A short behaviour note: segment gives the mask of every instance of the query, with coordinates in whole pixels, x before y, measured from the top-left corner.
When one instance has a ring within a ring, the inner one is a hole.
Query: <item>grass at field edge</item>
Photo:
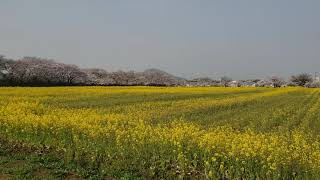
[[[114,175],[114,177],[105,177],[103,176],[93,169],[89,170],[81,167],[78,165],[71,163],[66,164],[59,156],[59,155],[52,150],[44,150],[47,148],[42,149],[31,147],[27,147],[23,146],[21,142],[9,142],[0,137],[0,180],[8,180],[15,179],[13,180],[32,179],[36,180],[41,179],[63,179],[70,180],[93,179],[141,179],[130,172],[120,172]]]

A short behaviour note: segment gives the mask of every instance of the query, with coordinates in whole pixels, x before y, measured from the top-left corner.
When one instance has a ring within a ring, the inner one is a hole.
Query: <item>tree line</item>
[[[149,69],[143,72],[138,72],[130,71],[126,72],[122,71],[112,72],[108,72],[103,69],[82,69],[75,65],[60,63],[53,60],[35,57],[26,57],[16,60],[5,58],[4,56],[0,56],[0,85],[5,86],[63,86],[86,85],[112,85],[123,86],[128,85],[132,86],[139,85],[170,86],[177,85],[181,85],[182,80],[172,75],[157,69]]]
[[[67,64],[54,61],[54,60],[36,57],[25,57],[16,60],[7,58],[4,56],[0,55],[0,86],[64,86],[87,85],[114,86],[136,86],[140,85],[145,86],[183,86],[192,84],[195,86],[232,86],[232,79],[226,76],[223,77],[218,80],[213,80],[209,78],[200,78],[189,80],[177,77],[163,71],[156,69],[149,69],[142,72],[128,71],[127,72],[123,71],[109,72],[103,69],[94,68],[88,69],[82,69],[75,65]],[[320,87],[319,81],[315,81],[311,75],[306,73],[302,73],[297,75],[293,76],[286,82],[283,78],[275,77],[275,76],[263,79],[238,81],[244,86],[255,84],[258,86],[272,86],[274,87],[291,86]]]

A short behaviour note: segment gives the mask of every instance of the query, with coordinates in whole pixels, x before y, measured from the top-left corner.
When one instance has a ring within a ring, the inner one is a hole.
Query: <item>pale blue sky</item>
[[[56,59],[62,62],[76,64],[82,67],[100,67],[110,70],[135,70],[140,71],[147,68],[159,68],[177,75],[187,77],[203,76],[218,77],[224,75],[229,75],[236,79],[245,78],[262,77],[268,75],[276,75],[287,76],[295,73],[320,71],[320,0],[315,0],[0,0],[0,54],[15,58],[23,56],[38,56]]]

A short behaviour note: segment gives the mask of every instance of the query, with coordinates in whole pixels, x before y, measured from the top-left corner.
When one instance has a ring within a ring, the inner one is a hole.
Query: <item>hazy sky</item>
[[[236,79],[258,77],[269,75],[276,75],[287,76],[294,73],[320,71],[320,0],[0,0],[0,53],[13,58],[25,56],[37,56],[55,59],[61,62],[76,64],[82,67],[100,67],[110,70],[141,70],[152,67],[161,69],[180,76],[188,77],[203,76],[216,77],[224,75],[229,75]]]

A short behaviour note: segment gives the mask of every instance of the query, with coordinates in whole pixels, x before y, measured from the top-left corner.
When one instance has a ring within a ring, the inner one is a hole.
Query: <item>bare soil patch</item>
[[[44,179],[49,177],[51,174],[50,170],[44,168],[40,168],[36,170],[33,175],[38,178]]]
[[[13,176],[9,174],[4,174],[0,173],[0,179],[2,180],[6,180],[13,179],[14,176]]]
[[[4,167],[9,168],[18,168],[23,167],[26,163],[26,161],[22,160],[14,160],[16,161],[12,161],[4,164]]]

